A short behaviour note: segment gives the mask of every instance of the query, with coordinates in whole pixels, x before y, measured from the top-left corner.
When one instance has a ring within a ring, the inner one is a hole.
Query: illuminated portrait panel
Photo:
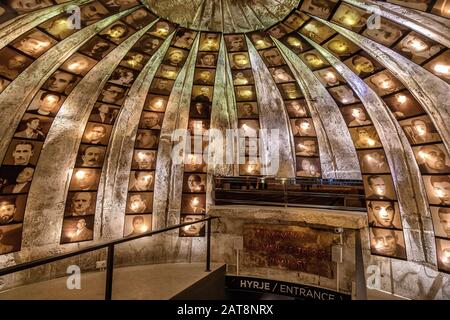
[[[181,207],[181,212],[184,213],[201,214],[205,214],[206,212],[206,195],[202,194],[195,194],[191,195],[189,194],[185,194],[182,196]]]
[[[380,24],[379,28],[374,28],[370,29],[368,28],[364,30],[363,35],[381,44],[386,46],[390,46],[398,40],[403,34],[407,29],[407,28],[391,22],[384,18],[380,18]]]
[[[108,53],[114,49],[115,45],[112,43],[108,41],[97,36],[95,36],[80,48],[80,52],[96,60],[100,60],[104,58]]]
[[[396,195],[391,176],[389,175],[364,175],[363,177],[365,193],[366,193],[366,199],[375,200],[396,200]]]
[[[37,115],[33,114],[25,113],[14,135],[15,138],[21,138],[39,140],[44,140],[50,128],[53,118]]]
[[[401,218],[398,203],[395,201],[367,201],[367,209],[369,220],[369,226],[374,227],[386,228],[397,229],[402,229]]]
[[[284,44],[297,54],[304,52],[311,49],[311,47],[302,37],[295,33],[290,33],[282,38],[281,41]]]
[[[435,234],[437,237],[441,237],[450,239],[450,207],[441,207],[431,206],[430,208],[431,210]]]
[[[144,105],[144,109],[159,112],[164,112],[166,109],[168,98],[167,96],[163,96],[151,94],[149,94],[146,99],[146,101]]]
[[[156,16],[155,16],[145,9],[141,8],[133,12],[124,18],[124,21],[131,26],[136,29],[141,29],[156,19]]]
[[[154,78],[150,87],[150,92],[155,94],[164,95],[170,95],[171,92],[175,81],[171,80],[162,78]]]
[[[197,35],[197,32],[188,29],[182,28],[181,28],[177,30],[177,31],[172,42],[172,45],[180,48],[186,49],[190,49],[192,46],[195,39]]]
[[[86,145],[82,144],[79,149],[76,162],[76,167],[98,168],[102,167],[105,155],[106,149],[105,147],[92,145]]]
[[[23,221],[25,210],[27,195],[25,194],[21,194],[17,195],[0,195],[0,226],[11,224],[15,224]]]
[[[127,197],[126,214],[132,214],[151,213],[153,205],[153,192],[130,192]]]
[[[359,98],[357,96],[349,86],[345,85],[341,86],[335,87],[329,89],[330,94],[332,95],[334,99],[338,101],[340,104],[345,105],[351,104],[359,102]]]
[[[214,87],[213,86],[209,86],[201,85],[203,86],[198,85],[194,85],[192,91],[192,100],[201,102],[210,103],[212,102],[213,96]]]
[[[316,16],[326,19],[329,17],[334,7],[337,3],[339,1],[335,0],[305,0],[300,8],[301,10],[309,13]]]
[[[235,90],[236,101],[256,101],[256,94],[255,87],[253,86],[240,86],[234,88]]]
[[[183,185],[183,192],[190,193],[201,193],[206,192],[206,176],[205,174],[193,173],[187,173],[189,174],[184,174]]]
[[[29,165],[35,166],[37,162],[43,143],[44,142],[28,140],[13,139],[10,144],[3,162],[4,166],[5,165],[30,166]]]
[[[285,101],[285,104],[289,117],[295,117],[293,118],[300,117],[308,117],[309,115],[306,101],[302,99],[301,100],[297,100]]]
[[[310,69],[315,70],[323,68],[329,65],[325,58],[322,57],[319,52],[315,50],[311,50],[302,54],[299,56],[302,60]]]
[[[284,99],[288,99],[288,100],[301,98],[303,95],[299,87],[296,83],[297,82],[292,82],[290,83],[285,83],[279,84],[277,85],[283,98]]]
[[[117,106],[104,103],[96,103],[89,118],[90,123],[91,122],[95,122],[103,124],[114,124],[120,110]]]
[[[152,191],[154,186],[155,180],[155,172],[153,171],[132,171],[131,170],[130,175],[128,190],[131,191]]]
[[[212,69],[206,69],[196,68],[194,74],[194,84],[201,85],[214,85],[215,77],[216,70]]]
[[[151,228],[152,222],[152,215],[150,214],[140,215],[142,214],[136,214],[134,215],[126,215],[125,218],[124,231],[124,235],[125,237],[132,236],[136,236],[146,232],[150,232],[152,227]]]
[[[292,29],[286,25],[279,23],[268,30],[268,33],[273,37],[279,39],[289,33],[293,31],[293,29]]]
[[[343,107],[341,109],[342,114],[346,123],[348,127],[353,127],[360,126],[371,125],[372,123],[363,105],[361,104],[357,104],[355,105],[354,105]]]
[[[97,63],[97,61],[84,55],[77,53],[75,53],[68,59],[62,64],[61,69],[63,70],[83,76],[85,76],[90,69]]]
[[[139,123],[139,128],[148,129],[161,129],[161,127],[163,120],[164,114],[160,113],[152,112],[143,112]]]
[[[404,88],[402,84],[393,74],[386,70],[385,70],[371,76],[365,79],[365,81],[380,97],[385,95],[394,93]]]
[[[378,135],[374,126],[365,126],[363,127],[349,128],[350,133],[356,149],[373,148],[379,148],[382,146]]]
[[[59,15],[54,18],[46,21],[38,26],[54,37],[59,40],[63,40],[77,31],[77,29],[73,27],[71,19],[69,14],[62,14],[64,15]]]
[[[123,86],[127,86],[129,87],[133,83],[137,76],[137,73],[133,70],[122,67],[117,67],[114,71],[109,80],[108,81],[115,84]]]
[[[349,57],[361,49],[355,44],[343,36],[342,35],[338,35],[333,38],[324,44],[324,47],[329,51],[340,59],[345,59]]]
[[[58,70],[52,74],[44,84],[42,88],[50,91],[58,93],[69,94],[76,85],[80,79],[80,78],[72,74],[62,71]]]
[[[157,37],[164,39],[168,37],[172,32],[175,28],[175,26],[169,22],[161,19],[153,25],[148,32],[150,34]]]
[[[247,120],[238,120],[238,125],[239,131],[240,129],[239,135],[253,137],[257,137],[259,133],[258,131],[260,127],[259,122],[258,120],[249,120],[245,119]]]
[[[144,35],[136,44],[134,47],[137,50],[149,55],[152,55],[157,51],[164,40],[159,38],[148,35]]]
[[[107,145],[109,140],[110,135],[112,130],[112,126],[110,125],[95,123],[87,123],[86,128],[82,138],[82,142],[85,143],[96,145]]]
[[[12,224],[0,226],[0,255],[9,253],[19,251],[21,247],[22,224]]]
[[[448,272],[450,272],[450,240],[440,239],[436,238],[436,246],[438,265],[439,269]]]
[[[264,32],[254,32],[249,35],[250,40],[253,44],[257,50],[260,50],[269,48],[273,46],[274,46],[274,44],[269,35]]]
[[[67,243],[93,240],[94,216],[90,214],[90,216],[77,217],[65,218],[63,221],[62,231],[61,238],[61,244]]]
[[[450,174],[450,161],[449,156],[444,145],[442,144],[430,144],[421,146],[417,146],[413,148],[414,153],[421,173],[430,174]]]
[[[235,34],[237,35],[226,35],[224,36],[227,49],[230,52],[247,51],[247,46],[245,38],[243,35],[239,35]]]
[[[400,124],[406,135],[411,144],[419,144],[439,141],[440,137],[430,118],[426,115],[421,116],[400,121]]]
[[[389,229],[381,228],[370,228],[370,237],[371,253],[373,254],[396,258],[402,259],[406,259],[406,252],[404,239],[402,231],[398,230]]]
[[[101,169],[79,168],[74,168],[73,172],[69,187],[69,191],[93,191],[97,189],[99,182],[101,173]]]
[[[205,235],[205,222],[201,222],[199,223],[190,225],[180,228],[179,235],[181,237],[204,237]],[[181,215],[180,218],[180,222],[181,224],[194,222],[197,221],[201,220],[205,218],[205,216],[201,215]]]
[[[164,61],[163,63],[169,66],[177,67],[181,67],[187,59],[188,53],[187,51],[182,49],[170,47],[167,52],[165,56]]]
[[[316,20],[311,20],[308,22],[300,29],[300,33],[304,35],[319,44],[330,38],[330,37],[336,33],[334,30],[322,23]]]
[[[375,73],[383,68],[378,62],[373,59],[365,52],[362,52],[355,55],[349,59],[344,62],[349,68],[361,78],[367,77]]]
[[[141,52],[129,51],[124,58],[120,63],[120,65],[126,67],[131,68],[135,70],[142,70],[143,68],[150,58],[150,56],[142,53]]]
[[[47,91],[40,90],[35,97],[34,97],[27,110],[30,113],[46,116],[55,116],[59,110],[65,99],[65,97],[60,94]]]
[[[0,52],[0,75],[10,80],[13,80],[32,63],[31,59],[5,46]]]
[[[384,98],[383,99],[388,106],[394,114],[397,119],[400,119],[417,115],[424,113],[423,109],[417,101],[411,94],[407,89],[403,91],[399,92]]]
[[[209,52],[202,52],[198,54],[196,64],[197,67],[210,68],[215,68],[217,63],[218,55],[217,53]]]
[[[438,15],[448,18],[450,18],[450,1],[446,0],[437,0],[434,5],[431,12]]]
[[[35,169],[33,167],[11,166],[7,166],[3,165],[0,169],[0,194],[15,194],[28,193],[31,184]]]
[[[246,102],[242,103],[237,103],[237,106],[238,118],[245,119],[257,119],[259,115],[258,111],[258,107],[256,102]]]
[[[210,118],[211,104],[207,102],[192,101],[194,102],[191,102],[190,113],[189,112],[190,117],[197,118]]]
[[[219,50],[220,42],[220,34],[218,33],[206,33],[202,32],[200,36],[200,40],[199,49],[201,51],[217,51]]]
[[[280,52],[277,48],[270,48],[272,49],[267,49],[259,52],[263,60],[268,67],[275,67],[280,66],[286,64]]]
[[[331,21],[342,26],[347,28],[353,31],[358,32],[366,26],[367,18],[371,15],[363,10],[347,4],[342,3],[336,11],[333,16]]]
[[[407,36],[402,39],[393,49],[414,62],[419,64],[431,58],[440,52],[444,47],[438,44],[415,32],[410,32]]]
[[[292,119],[290,120],[293,133],[294,136],[307,136],[312,137],[316,136],[316,133],[314,127],[313,122],[311,118],[302,118],[298,119]]]
[[[285,19],[284,24],[291,28],[292,29],[296,30],[301,27],[304,23],[310,19],[311,18],[304,13],[299,11],[294,11]]]
[[[314,157],[318,157],[319,155],[319,150],[318,146],[317,139],[313,138],[295,137],[294,139],[295,147],[295,151],[297,156]]]
[[[201,119],[190,119],[188,123],[188,131],[189,131],[191,135],[202,135],[206,133],[210,126],[210,122],[209,120]]]
[[[317,71],[313,72],[319,80],[324,86],[328,87],[340,85],[346,83],[346,81],[338,74],[334,68],[331,67]]]
[[[247,52],[236,52],[234,53],[230,53],[229,55],[230,67],[233,69],[238,69],[242,70],[243,69],[247,69],[251,68],[251,64],[249,56]]]
[[[134,150],[132,162],[132,169],[141,170],[154,170],[156,167],[156,151],[154,150],[142,150],[138,149],[140,150]]]
[[[244,164],[240,164],[239,167],[239,174],[243,176],[257,176],[261,175],[261,168],[260,164],[259,159],[246,159]]]
[[[204,163],[203,155],[201,154],[194,154],[190,153],[185,155],[184,164],[184,168],[185,172],[206,172],[207,168],[207,166],[205,162]]]
[[[428,198],[430,204],[445,206],[450,206],[450,175],[438,175],[428,176],[422,175],[423,178]]]
[[[254,84],[254,80],[253,75],[251,68],[246,70],[232,70],[233,85],[237,86],[241,85],[245,85]]]
[[[57,43],[57,41],[46,34],[38,30],[32,30],[18,39],[13,42],[12,46],[18,50],[34,58],[37,58]]]
[[[448,83],[450,83],[450,50],[447,50],[433,59],[429,62],[424,65],[425,68]]]
[[[96,192],[69,192],[66,203],[65,216],[82,216],[91,215],[95,214],[96,196],[97,196]]]
[[[304,157],[296,157],[296,176],[301,177],[320,177],[321,175],[320,159],[318,158]]]
[[[373,174],[388,173],[390,172],[389,167],[385,153],[383,149],[378,149],[374,150],[358,150],[357,152],[361,168],[361,172],[364,174],[369,174],[367,173]]]
[[[136,31],[135,30],[126,24],[120,21],[114,23],[109,27],[103,31],[100,32],[100,36],[101,35],[106,39],[116,44],[120,44],[132,34]]]
[[[135,144],[135,148],[146,149],[155,149],[158,147],[159,139],[159,130],[147,130],[139,129],[137,132]]]

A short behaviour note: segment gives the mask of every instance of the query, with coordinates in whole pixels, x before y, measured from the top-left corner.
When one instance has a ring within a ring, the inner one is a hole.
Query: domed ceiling
[[[30,249],[41,248],[71,249],[71,244],[123,236],[205,216],[212,203],[212,180],[214,175],[354,179],[364,182],[370,224],[368,247],[372,255],[422,263],[449,273],[450,232],[444,222],[450,211],[450,127],[450,52],[449,5],[448,1],[290,0],[163,0],[71,0],[9,0],[0,4],[0,158],[3,162],[0,168],[0,254],[20,261],[28,258]],[[230,147],[220,143],[230,129],[239,129],[239,138],[229,139]],[[386,248],[380,243],[387,237],[398,239],[399,249]],[[374,210],[395,216],[388,222],[374,220]],[[243,151],[243,161],[234,161],[236,154],[225,160],[226,150]],[[76,232],[80,223],[88,227],[85,233]],[[194,141],[194,149],[184,147],[186,141]],[[242,143],[242,135],[250,140]],[[139,221],[139,231],[133,227]]]

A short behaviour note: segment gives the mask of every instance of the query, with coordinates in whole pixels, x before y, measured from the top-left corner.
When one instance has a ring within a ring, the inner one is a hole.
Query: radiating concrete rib
[[[173,36],[173,34],[166,40],[141,71],[128,93],[111,134],[111,138],[105,159],[97,200],[97,215],[101,215],[101,224],[103,227],[100,234],[102,238],[112,238],[121,237],[123,233],[124,216],[127,198],[128,184],[135,140],[140,117],[143,109],[148,91],[154,76],[169,46]]]
[[[260,139],[262,140],[263,150],[261,150],[261,157],[269,170],[267,173],[262,170],[262,175],[270,175],[287,178],[295,177],[295,152],[293,138],[288,116],[285,107],[283,99],[268,69],[251,42],[248,38],[246,38],[251,62],[258,102],[260,127],[267,130],[266,132],[260,132]],[[276,135],[272,136],[271,130],[278,130],[278,137]],[[278,139],[278,150],[273,148]]]
[[[226,162],[226,156],[227,150],[226,139],[227,129],[237,128],[236,106],[234,98],[228,95],[233,92],[233,88],[230,82],[231,72],[228,65],[227,56],[224,39],[222,37],[217,66],[213,100],[212,102],[211,115],[209,144],[207,168],[208,171],[206,197],[208,207],[213,201],[212,197],[213,185],[213,175],[226,176],[233,176],[234,172],[233,168],[233,164]],[[235,147],[234,138],[230,143],[232,143],[229,147],[232,152]]]
[[[450,128],[447,123],[450,123],[450,103],[449,99],[450,85],[433,74],[392,50],[358,34],[336,25],[325,21],[321,19],[318,19],[349,39],[366,51],[366,52],[392,72],[414,96],[420,103],[424,109],[430,116],[435,126],[440,134],[448,152],[450,152]]]
[[[177,223],[178,218],[176,209],[171,211],[171,205],[174,205],[175,200],[181,201],[182,182],[182,176],[180,179],[180,170],[183,175],[182,164],[173,164],[172,159],[172,136],[175,129],[186,129],[189,115],[189,110],[194,71],[197,54],[199,39],[199,34],[193,44],[193,48],[190,53],[185,65],[178,76],[173,87],[167,106],[161,130],[157,156],[155,184],[154,189],[153,217],[152,223],[153,229],[163,228],[167,225]],[[177,154],[176,157],[182,157],[184,154]],[[175,193],[179,195],[178,199],[174,198]],[[176,207],[180,207],[179,203]]]
[[[9,43],[28,31],[49,19],[50,19],[58,15],[58,14],[66,12],[67,9],[72,6],[80,6],[89,2],[91,2],[94,0],[76,0],[69,2],[58,5],[53,5],[47,8],[42,9],[22,16],[13,23],[9,24],[5,27],[0,29],[0,50],[4,47]]]
[[[32,247],[59,243],[59,239],[64,209],[64,205],[72,170],[74,166],[81,138],[91,112],[96,101],[110,75],[138,39],[148,30],[147,26],[131,36],[99,62],[79,83],[65,101],[56,117],[45,142],[36,168],[34,177],[29,194],[24,223],[23,246]],[[98,231],[98,221],[96,221],[95,230]],[[99,232],[95,232],[96,238]]]
[[[343,0],[347,3],[362,9],[370,11],[396,23],[406,26],[411,29],[426,36],[427,37],[450,48],[450,27],[444,23],[439,23],[434,19],[430,19],[426,13],[384,2],[367,0]]]
[[[13,81],[0,95],[0,113],[2,116],[0,120],[0,153],[0,160],[4,157],[10,141],[19,123],[21,118],[35,95],[51,74],[59,68],[61,64],[96,34],[112,23],[125,16],[136,9],[136,7],[109,17],[89,26],[70,36],[53,47],[34,62]]]
[[[397,193],[404,231],[406,248],[409,260],[436,265],[434,241],[429,243],[431,239],[424,239],[430,235],[422,232],[424,226],[431,226],[431,218],[426,195],[420,187],[422,181],[420,172],[411,147],[399,124],[392,113],[380,97],[362,80],[358,77],[343,63],[326,50],[312,41],[304,37],[315,49],[319,51],[354,90],[365,107],[377,131],[386,154],[393,180]]]
[[[273,39],[287,62],[302,90],[311,112],[317,134],[323,178],[350,179],[362,179],[357,155],[347,127],[338,106],[326,89],[297,55],[278,40]]]

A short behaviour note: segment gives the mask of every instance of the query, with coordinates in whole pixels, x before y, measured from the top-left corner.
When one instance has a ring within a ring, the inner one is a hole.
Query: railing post
[[[207,272],[211,271],[210,267],[211,243],[211,219],[210,217],[207,221],[207,239],[206,264],[206,272]]]
[[[106,281],[105,296],[105,300],[111,300],[112,296],[112,283],[113,279],[114,259],[114,244],[108,246],[107,257],[107,264]]]

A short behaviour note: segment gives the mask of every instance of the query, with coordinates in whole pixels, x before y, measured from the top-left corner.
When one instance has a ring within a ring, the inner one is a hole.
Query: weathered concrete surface
[[[344,2],[365,10],[377,8],[380,9],[375,12],[383,17],[396,23],[406,26],[411,29],[422,34],[431,39],[448,47],[450,47],[450,27],[448,22],[443,18],[440,23],[437,19],[432,19],[429,14],[393,4],[384,2],[367,0],[344,0]]]
[[[227,129],[237,129],[237,123],[236,103],[234,97],[234,92],[232,83],[231,72],[228,61],[227,52],[225,48],[225,42],[222,36],[221,44],[219,52],[214,89],[214,94],[212,103],[210,123],[210,130],[208,157],[206,198],[207,208],[213,203],[212,195],[213,189],[213,179],[214,175],[225,176],[233,176],[238,167],[232,163],[226,163],[227,147],[234,155],[236,150],[236,143],[235,139],[230,139],[230,145],[227,145]]]
[[[167,0],[163,1],[155,0],[143,0],[142,2],[155,13],[162,17],[186,27],[198,30],[205,30],[222,32],[227,33],[248,32],[269,27],[280,21],[294,9],[299,4],[299,0],[266,0],[262,1],[246,0],[234,1],[236,0],[193,0],[189,1],[181,0]]]
[[[11,139],[25,111],[35,95],[48,78],[59,68],[61,64],[96,34],[124,16],[137,9],[133,8],[109,17],[87,27],[73,34],[57,44],[35,61],[12,82],[0,95],[0,112],[1,116],[0,121],[0,159],[3,159]]]
[[[94,1],[92,0],[75,0],[58,5],[54,5],[19,17],[12,23],[9,23],[6,27],[0,26],[0,50],[4,47],[9,43],[28,31],[46,21],[60,14],[65,12],[70,7],[75,5],[80,6],[87,3]]]
[[[259,113],[259,118],[260,128],[268,130],[264,132],[260,131],[260,137],[263,147],[260,154],[262,163],[261,170],[263,175],[269,175],[278,177],[289,178],[295,177],[295,151],[292,133],[290,127],[289,118],[286,111],[283,99],[267,67],[256,49],[248,38],[246,38],[250,57],[257,96]],[[279,132],[274,131],[272,134],[271,130],[277,130]]]
[[[103,227],[101,234],[102,238],[112,238],[121,237],[123,233],[124,218],[128,189],[128,185],[135,142],[139,121],[145,102],[148,91],[154,76],[173,38],[173,33],[165,41],[144,67],[129,90],[121,110],[111,133],[111,140],[105,158],[105,163],[100,181],[99,190],[97,197],[97,214],[102,213],[102,220],[101,224]]]
[[[428,248],[424,246],[424,238],[427,235],[422,232],[423,225],[428,221],[421,222],[424,215],[430,217],[426,194],[420,189],[421,175],[410,144],[395,117],[380,97],[370,88],[343,63],[326,50],[309,39],[304,37],[312,47],[316,49],[338,72],[355,92],[365,107],[375,127],[386,154],[398,198],[405,238],[406,249],[409,260],[436,265],[435,248]]]
[[[273,38],[273,39],[293,73],[302,90],[309,107],[317,134],[322,172],[322,178],[349,179],[362,179],[357,155],[348,129],[337,104],[326,89],[314,75],[304,62],[287,47],[278,40]]]
[[[185,64],[174,84],[171,94],[169,98],[161,130],[157,156],[156,171],[154,191],[153,213],[152,222],[153,229],[158,229],[163,228],[168,225],[175,224],[179,221],[179,210],[181,203],[183,164],[173,164],[172,153],[173,142],[172,141],[173,131],[177,129],[187,129],[188,124],[190,101],[193,82],[193,78],[200,36],[198,34]],[[184,157],[184,152],[181,153],[176,157]]]
[[[22,243],[22,251],[18,255],[26,260],[36,258],[35,248],[40,246],[55,245],[55,251],[75,249],[78,245],[74,244],[59,246],[61,228],[64,212],[64,206],[67,192],[79,145],[87,122],[92,109],[108,78],[126,54],[141,36],[148,30],[147,26],[131,36],[109,54],[92,69],[88,73],[78,84],[64,102],[48,134],[35,170],[33,182],[30,189],[24,222],[24,227]],[[101,223],[101,215],[97,215],[94,229],[95,239],[99,238],[99,231]]]

